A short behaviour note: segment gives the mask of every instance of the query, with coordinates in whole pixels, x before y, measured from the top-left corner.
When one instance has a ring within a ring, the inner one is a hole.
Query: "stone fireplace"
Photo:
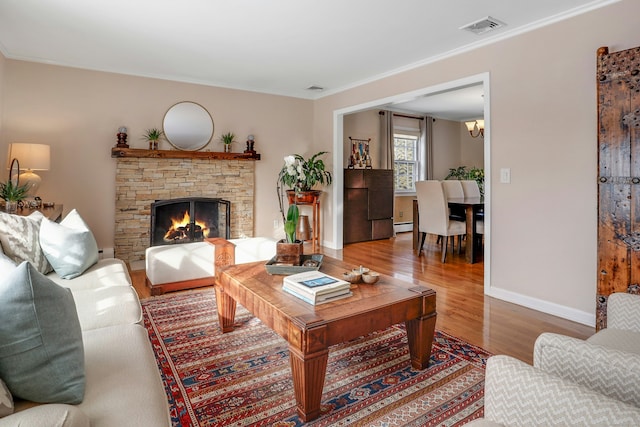
[[[254,229],[253,217],[255,161],[207,158],[204,152],[201,157],[185,158],[117,157],[114,252],[116,257],[128,262],[144,260],[146,248],[150,246],[151,205],[156,201],[191,197],[196,198],[219,198],[230,202],[230,238],[253,237]]]

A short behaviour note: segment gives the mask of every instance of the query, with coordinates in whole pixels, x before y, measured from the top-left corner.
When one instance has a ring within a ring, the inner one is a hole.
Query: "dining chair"
[[[418,253],[422,251],[427,234],[432,234],[443,237],[441,246],[442,254],[441,261],[445,263],[447,254],[449,237],[451,237],[452,245],[454,244],[455,236],[459,236],[458,243],[458,250],[460,253],[461,241],[462,237],[466,232],[466,224],[462,221],[451,220],[449,217],[448,206],[443,186],[438,180],[427,180],[425,181],[417,181],[415,184],[418,203],[418,209],[419,219],[418,230],[422,235],[420,247]]]
[[[461,180],[460,182],[462,186],[464,194],[464,197],[481,197],[480,190],[477,181],[473,180]],[[476,215],[476,220],[484,220],[484,209],[481,208]]]
[[[464,195],[464,197],[479,197],[481,196],[479,188],[477,181],[473,180],[463,180],[459,181],[462,187]]]
[[[457,180],[442,180],[441,184],[444,190],[445,200],[452,198],[462,198],[465,196],[461,181]],[[463,208],[449,208],[449,218],[453,220],[460,221],[465,221],[465,212]]]

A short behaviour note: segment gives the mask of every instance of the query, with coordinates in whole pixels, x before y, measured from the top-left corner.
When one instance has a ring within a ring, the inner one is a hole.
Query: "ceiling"
[[[0,50],[7,58],[261,92],[310,99],[315,99],[371,81],[612,3],[618,0],[429,0],[208,0],[0,0]],[[489,16],[504,23],[504,27],[479,35],[459,28]],[[442,94],[419,102],[424,103],[436,100],[448,110],[457,110],[456,103]],[[475,88],[458,93],[459,98],[478,95]],[[415,105],[404,105],[397,108],[423,109],[428,107]],[[425,111],[437,116],[446,112]],[[323,90],[309,90],[310,86],[318,86]]]

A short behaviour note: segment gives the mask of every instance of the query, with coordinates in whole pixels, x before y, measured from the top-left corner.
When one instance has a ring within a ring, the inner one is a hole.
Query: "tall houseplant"
[[[323,160],[318,158],[327,152],[320,152],[307,159],[297,154],[286,156],[284,160],[284,164],[279,173],[277,183],[277,192],[280,210],[283,221],[286,241],[278,242],[276,258],[282,262],[287,256],[286,251],[300,251],[299,255],[302,256],[302,242],[297,239],[296,232],[299,216],[299,210],[297,204],[301,200],[297,197],[312,190],[318,184],[329,185],[332,181],[332,174],[326,170]],[[293,196],[289,197],[290,204],[285,217],[283,197],[285,185]]]

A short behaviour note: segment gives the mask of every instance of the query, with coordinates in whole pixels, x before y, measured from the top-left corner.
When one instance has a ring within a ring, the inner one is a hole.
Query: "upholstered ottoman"
[[[232,239],[228,240],[220,239],[208,239],[204,241],[173,245],[149,247],[146,251],[145,257],[146,271],[146,284],[150,287],[152,295],[159,295],[167,292],[213,285],[215,276],[215,264],[226,265],[230,254],[237,264],[267,260],[271,259],[276,253],[276,240],[262,237],[254,238]]]

